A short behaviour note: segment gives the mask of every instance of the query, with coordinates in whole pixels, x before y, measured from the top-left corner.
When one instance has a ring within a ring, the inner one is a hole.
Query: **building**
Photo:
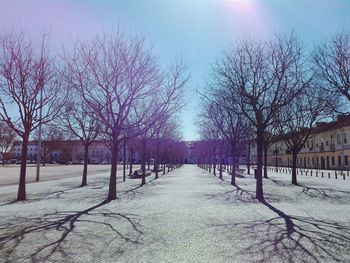
[[[71,162],[76,163],[83,162],[84,154],[84,146],[80,141],[76,140],[69,140],[65,141],[42,141],[42,157],[47,162]],[[111,162],[112,155],[110,150],[106,141],[102,140],[97,140],[92,143],[89,148],[88,157],[88,162],[91,164],[112,163]],[[38,151],[37,141],[30,141],[28,145],[27,158],[29,162],[36,162],[37,158],[37,149]],[[14,146],[11,152],[11,157],[19,161],[21,158],[22,145],[21,142],[15,142]],[[134,157],[134,161],[139,161],[140,155],[136,150],[133,155]],[[122,161],[123,157],[122,146],[119,152],[119,161]],[[126,157],[129,158],[128,150],[126,148]]]
[[[184,163],[189,164],[195,164],[197,163],[201,153],[207,146],[203,141],[185,141],[186,147],[187,148]],[[256,163],[256,147],[254,142],[250,142],[248,145],[247,143],[239,144],[237,146],[237,155],[236,157],[239,164],[247,164],[248,146],[249,145],[250,163]],[[229,149],[231,144],[225,143],[223,147],[224,163],[231,163],[232,159],[231,153]],[[220,158],[219,154],[219,150],[217,150],[215,159],[218,164]]]
[[[350,170],[350,164],[349,160],[350,156],[350,116],[346,115],[339,115],[336,121],[327,123],[323,122],[317,124],[311,136],[307,141],[298,155],[297,162],[297,166],[303,168],[342,170]],[[268,163],[273,166],[277,163],[280,166],[291,166],[292,162],[292,156],[282,139],[276,142],[269,148],[268,155]]]
[[[186,155],[184,161],[185,164],[193,164],[197,163],[197,159],[195,149],[198,142],[196,141],[184,141],[184,142],[186,146]]]

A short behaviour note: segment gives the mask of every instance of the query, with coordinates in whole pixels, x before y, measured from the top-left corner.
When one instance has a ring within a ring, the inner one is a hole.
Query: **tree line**
[[[218,165],[221,167],[223,162],[221,158],[223,151],[229,151],[231,170],[231,184],[235,186],[236,171],[238,151],[243,148],[248,153],[252,143],[256,145],[257,156],[256,179],[256,199],[264,200],[263,187],[263,177],[267,177],[267,152],[272,143],[282,139],[292,156],[292,183],[297,185],[297,156],[307,141],[316,131],[315,127],[319,121],[334,117],[337,113],[347,113],[350,100],[350,32],[342,31],[320,44],[316,44],[312,50],[306,50],[295,32],[285,35],[277,34],[269,40],[258,40],[247,37],[241,38],[224,50],[222,54],[211,67],[211,74],[201,95],[202,99],[202,105],[198,123],[201,131],[201,136],[206,146],[202,148],[202,157],[199,162],[207,168]]]
[[[88,150],[92,143],[98,139],[106,141],[111,153],[111,168],[107,200],[117,199],[117,166],[120,149],[127,143],[130,147],[136,139],[143,149],[142,166],[143,174],[141,184],[145,183],[145,165],[150,141],[156,145],[154,149],[156,178],[158,174],[160,161],[175,164],[180,162],[183,146],[179,142],[177,113],[184,105],[183,95],[189,78],[187,65],[179,58],[166,63],[156,56],[146,40],[139,36],[131,36],[120,30],[111,34],[100,34],[88,41],[76,40],[70,48],[63,48],[62,52],[51,52],[47,34],[43,34],[39,41],[34,41],[31,36],[20,30],[11,29],[0,34],[0,120],[3,126],[20,138],[22,146],[19,184],[17,197],[18,201],[26,199],[26,169],[28,144],[34,133],[46,126],[55,127],[72,138],[78,139],[84,147],[84,166],[81,186],[87,185]],[[37,154],[42,156],[42,151]]]

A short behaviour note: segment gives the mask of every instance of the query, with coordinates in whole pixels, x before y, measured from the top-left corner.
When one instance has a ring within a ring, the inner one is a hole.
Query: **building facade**
[[[338,116],[337,121],[326,123],[318,123],[311,136],[306,142],[297,157],[297,166],[301,168],[326,169],[337,170],[350,170],[350,124],[350,116]],[[292,165],[292,156],[283,140],[279,140],[270,147],[268,153],[268,161],[269,165],[287,166],[288,167]]]
[[[80,141],[76,140],[70,140],[68,141],[42,142],[42,159],[45,159],[45,162],[65,162],[82,163],[84,158],[84,146]],[[103,140],[97,140],[92,143],[89,148],[88,155],[88,162],[91,164],[102,164],[111,163],[112,156],[111,151],[109,147],[107,142]],[[28,162],[36,162],[37,158],[37,152],[38,150],[37,141],[30,141],[28,145],[27,158]],[[11,159],[14,160],[20,161],[21,157],[22,146],[21,142],[15,142],[14,146],[11,152]],[[140,154],[138,151],[134,150],[133,154],[134,162],[140,162]],[[119,152],[119,161],[121,162],[123,159],[123,151],[122,146]],[[126,159],[129,160],[129,154],[127,146],[126,149]]]

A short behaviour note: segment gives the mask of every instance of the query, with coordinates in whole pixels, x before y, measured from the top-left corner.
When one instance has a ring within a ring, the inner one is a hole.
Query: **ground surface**
[[[61,179],[75,177],[80,177],[83,169],[83,165],[54,165],[48,164],[45,166],[41,166],[40,175],[40,181],[45,181]],[[20,165],[7,165],[3,166],[0,166],[0,186],[14,184],[18,184],[19,178],[20,169]],[[110,165],[89,165],[89,173],[92,174],[108,172],[110,169]],[[36,176],[36,164],[28,164],[27,169],[27,173],[26,180],[29,184],[29,182],[35,182]],[[118,168],[121,169],[121,166]]]
[[[107,193],[108,173],[95,174],[89,177],[89,186],[85,188],[76,188],[79,184],[79,178],[73,178],[33,184],[28,185],[28,202],[8,204],[16,190],[15,186],[0,187],[0,262],[256,262],[350,262],[350,180],[337,180],[300,176],[300,186],[290,186],[290,175],[270,173],[270,179],[264,181],[266,202],[257,202],[254,198],[254,179],[247,175],[237,179],[238,189],[228,184],[229,179],[226,174],[223,181],[196,166],[186,165],[154,180],[149,176],[147,186],[139,187],[140,180],[130,180],[118,183],[119,199],[109,203],[102,202]]]

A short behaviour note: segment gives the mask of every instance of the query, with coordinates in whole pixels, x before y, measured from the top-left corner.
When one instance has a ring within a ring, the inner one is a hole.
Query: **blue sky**
[[[181,56],[190,65],[191,79],[187,92],[188,104],[181,115],[183,136],[187,140],[198,139],[198,134],[195,121],[199,108],[199,101],[196,89],[203,87],[210,71],[210,65],[234,39],[244,34],[253,36],[257,38],[267,38],[276,32],[282,33],[294,30],[301,38],[305,47],[309,48],[343,28],[349,28],[350,22],[350,0],[217,0],[101,0],[97,1],[87,0],[0,0],[0,25],[21,24],[24,29],[36,33],[47,30],[51,28],[52,35],[51,40],[57,47],[78,37],[88,38],[99,32],[109,32],[118,27],[133,34],[144,34],[154,47],[154,52],[165,60],[175,56]]]

